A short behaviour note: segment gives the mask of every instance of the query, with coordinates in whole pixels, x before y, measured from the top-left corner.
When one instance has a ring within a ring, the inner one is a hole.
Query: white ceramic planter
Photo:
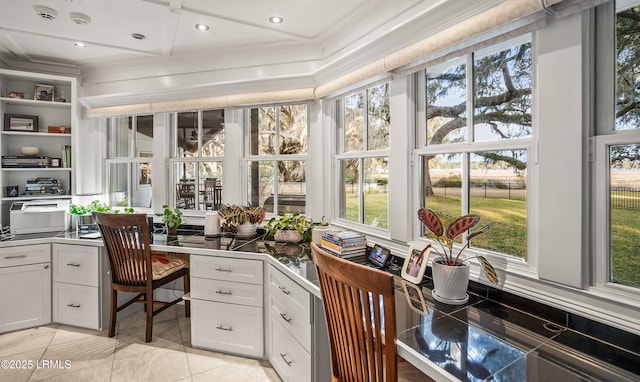
[[[254,238],[257,233],[257,224],[253,223],[244,223],[246,224],[242,224],[237,227],[236,237],[241,238]]]
[[[432,266],[434,289],[432,295],[435,300],[449,304],[462,304],[468,301],[468,295],[466,292],[468,287],[469,279],[470,267],[468,263],[463,263],[458,266],[451,266],[442,264],[440,256],[432,261]]]

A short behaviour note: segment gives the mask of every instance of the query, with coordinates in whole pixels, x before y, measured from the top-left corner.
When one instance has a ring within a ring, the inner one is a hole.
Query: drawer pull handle
[[[4,259],[14,259],[25,258],[28,256],[26,255],[14,255],[12,256],[5,256]]]
[[[69,266],[74,267],[80,267],[80,264],[78,263],[68,263],[65,265]]]
[[[232,269],[228,268],[215,268],[216,271],[221,272],[232,272]]]
[[[280,353],[281,358],[282,358],[287,365],[288,366],[292,366],[290,365],[294,362],[292,361],[290,361],[286,359],[286,354]]]
[[[75,304],[71,303],[67,305],[68,307],[75,308],[80,308],[80,304]]]
[[[220,325],[215,328],[221,330],[226,331],[233,331],[233,328],[231,327],[226,327],[222,325]]]
[[[281,286],[277,287],[281,290],[281,292],[285,294],[286,295],[290,295],[291,292],[287,290],[286,289],[285,287]]]
[[[281,318],[287,322],[288,323],[290,323],[292,319],[288,317],[287,316],[285,313],[280,313]]]
[[[221,295],[232,295],[232,292],[230,291],[226,291],[218,290],[214,293]]]

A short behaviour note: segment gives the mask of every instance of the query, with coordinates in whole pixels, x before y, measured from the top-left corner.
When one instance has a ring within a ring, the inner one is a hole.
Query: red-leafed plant
[[[493,223],[489,223],[474,231],[468,234],[462,247],[454,254],[453,244],[456,238],[462,234],[470,230],[478,224],[480,220],[480,216],[473,214],[469,214],[455,218],[445,214],[438,214],[431,209],[420,208],[418,211],[418,218],[427,229],[427,236],[441,244],[441,250],[434,247],[433,249],[441,258],[442,264],[453,266],[458,265],[468,259],[460,257],[465,248],[469,247],[471,239],[489,230]],[[485,257],[480,255],[476,255],[489,281],[497,284],[499,281],[496,273],[493,267]]]

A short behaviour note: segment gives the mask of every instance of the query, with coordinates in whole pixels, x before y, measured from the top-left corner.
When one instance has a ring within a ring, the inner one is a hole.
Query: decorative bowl
[[[21,147],[20,150],[21,153],[26,156],[35,156],[39,154],[41,152],[40,151],[39,147],[35,147],[25,146],[26,147]]]

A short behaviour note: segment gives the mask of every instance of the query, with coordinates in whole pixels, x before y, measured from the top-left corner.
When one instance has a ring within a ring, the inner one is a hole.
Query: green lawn
[[[611,220],[612,224],[611,231],[611,258],[611,281],[618,283],[635,287],[640,287],[640,210],[614,209],[611,210]]]
[[[527,216],[526,201],[495,198],[471,197],[472,212],[482,216],[481,224],[491,222],[495,223],[488,232],[473,239],[472,244],[477,247],[521,258],[526,260],[527,230],[526,220]],[[612,224],[612,271],[611,278],[613,282],[636,287],[640,287],[640,218],[640,212],[635,210],[613,209],[611,214]],[[376,218],[380,227],[387,227],[388,194],[384,193],[365,194],[365,223],[370,224]],[[456,196],[435,196],[427,199],[427,206],[433,210],[442,211],[454,216],[460,215],[460,199]],[[356,194],[348,192],[346,211],[348,220],[357,221],[358,217],[358,207]]]

